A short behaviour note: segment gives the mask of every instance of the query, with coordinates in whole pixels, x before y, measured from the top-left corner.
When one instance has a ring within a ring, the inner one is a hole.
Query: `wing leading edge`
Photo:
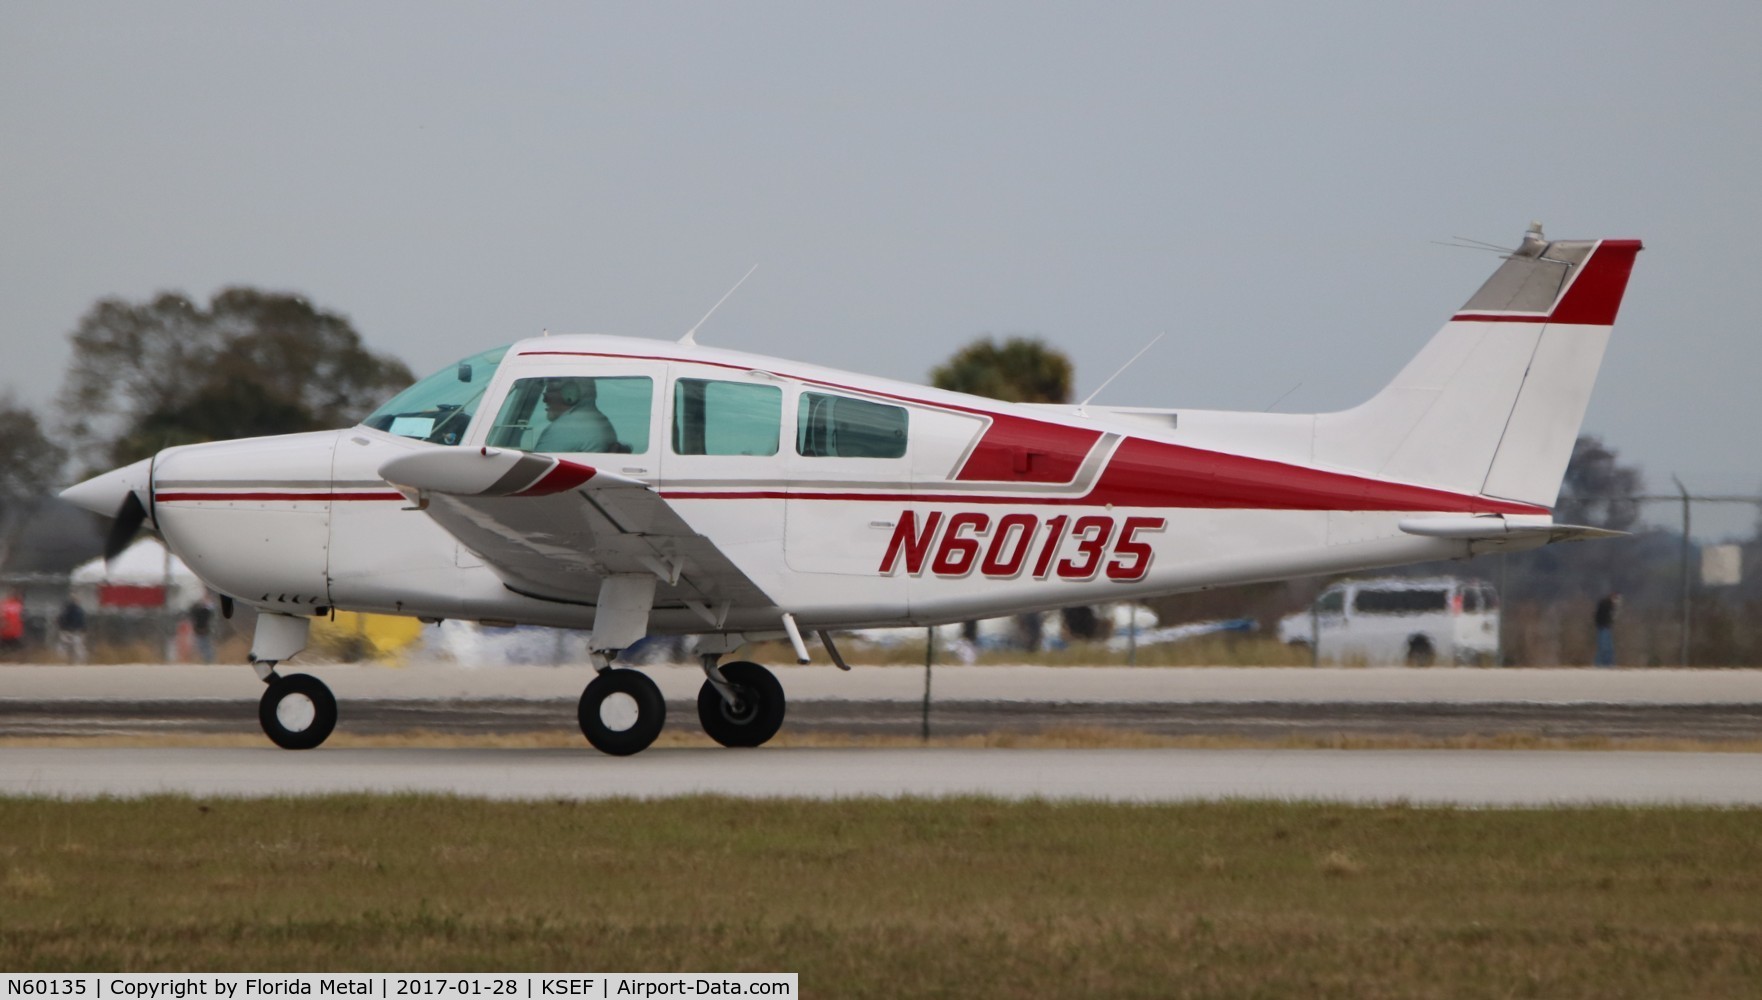
[[[561,458],[493,448],[463,449],[437,447],[394,458],[379,469],[381,475],[495,571],[512,591],[539,599],[586,605],[595,604],[606,577],[645,574],[657,579],[653,606],[690,608],[712,627],[719,627],[731,608],[770,608],[775,603],[709,539],[693,530],[671,506],[645,483]]]

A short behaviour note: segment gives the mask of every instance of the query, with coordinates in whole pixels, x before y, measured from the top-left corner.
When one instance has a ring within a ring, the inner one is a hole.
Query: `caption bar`
[[[585,973],[551,974],[509,973],[435,974],[208,973],[204,974],[144,973],[4,974],[0,999],[71,1000],[263,1000],[287,997],[356,997],[401,1000],[405,998],[503,998],[507,1000],[543,1000],[547,998],[637,998],[726,996],[797,997],[797,973]]]

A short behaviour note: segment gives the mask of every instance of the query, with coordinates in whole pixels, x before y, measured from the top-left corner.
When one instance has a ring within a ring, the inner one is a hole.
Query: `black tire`
[[[283,749],[300,750],[316,748],[326,740],[333,730],[337,721],[337,703],[330,689],[321,681],[310,675],[295,674],[278,677],[269,684],[260,700],[259,717],[261,727],[270,740]]]
[[[593,747],[608,755],[625,756],[640,752],[652,744],[664,726],[666,710],[665,700],[655,682],[639,671],[619,668],[602,671],[586,687],[578,705],[578,720],[582,733]],[[607,700],[622,695],[634,703],[635,719],[618,718],[622,712],[614,711],[612,720],[606,717]]]
[[[1411,667],[1432,667],[1436,661],[1436,650],[1428,636],[1422,635],[1417,635],[1409,638],[1406,664]]]
[[[738,696],[738,704],[730,707],[712,683],[706,680],[698,695],[698,715],[703,728],[712,739],[726,747],[758,747],[770,740],[779,730],[784,720],[786,705],[782,685],[768,669],[756,663],[738,661],[721,666],[722,675],[734,688]]]

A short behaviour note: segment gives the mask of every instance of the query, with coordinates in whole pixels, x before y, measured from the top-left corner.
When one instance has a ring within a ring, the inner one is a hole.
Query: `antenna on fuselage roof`
[[[744,282],[756,270],[759,265],[755,263],[744,276],[732,286],[726,294],[689,330],[679,339],[678,343],[688,345],[696,345],[695,335],[697,331],[710,317]]]
[[[1077,408],[1080,412],[1114,380],[1147,352],[1166,335],[1166,332],[1158,334],[1109,377],[1078,405]]]

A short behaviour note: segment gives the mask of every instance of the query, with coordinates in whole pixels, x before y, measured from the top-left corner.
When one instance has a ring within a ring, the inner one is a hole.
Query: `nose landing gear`
[[[337,703],[328,686],[313,676],[304,674],[281,676],[270,670],[268,685],[260,701],[259,720],[265,734],[278,746],[292,750],[312,749],[322,744],[332,732],[337,721]]]
[[[338,717],[336,700],[328,686],[315,677],[306,674],[278,675],[274,669],[276,664],[301,651],[307,641],[310,619],[265,612],[259,615],[251,653],[251,662],[259,678],[267,685],[259,705],[259,719],[262,729],[272,742],[285,749],[296,750],[312,749],[322,744],[334,730]]]

